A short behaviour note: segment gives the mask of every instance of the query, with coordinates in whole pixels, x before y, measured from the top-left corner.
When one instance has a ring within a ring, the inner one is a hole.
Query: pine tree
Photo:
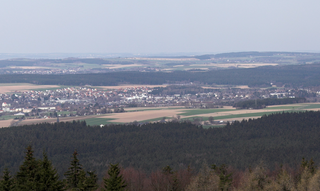
[[[97,181],[98,181],[97,175],[93,172],[88,172],[89,176],[87,178],[86,173],[82,166],[77,158],[77,153],[76,150],[73,154],[73,158],[71,161],[71,165],[68,170],[65,174],[66,180],[65,179],[66,188],[69,189],[73,190],[90,191],[96,190],[98,187]]]
[[[3,175],[1,180],[0,181],[0,190],[3,191],[10,191],[14,189],[14,181],[12,177],[11,175],[10,177],[10,173],[8,169],[9,168],[5,168],[4,172],[3,170]]]
[[[86,172],[89,174],[88,178],[84,172],[83,170],[82,172],[82,176],[84,181],[80,182],[79,185],[80,190],[87,191],[93,191],[97,189],[98,187],[97,181],[98,181],[97,175],[93,172]]]
[[[16,185],[18,190],[36,190],[36,188],[39,188],[39,181],[40,177],[38,172],[39,170],[39,161],[36,160],[33,156],[33,151],[31,146],[29,145],[27,148],[27,150],[24,162],[23,163],[20,167],[19,171],[16,176],[17,183]]]
[[[66,188],[70,189],[77,188],[78,188],[80,182],[84,181],[85,175],[85,173],[83,169],[82,170],[82,166],[77,158],[77,151],[74,151],[73,155],[73,159],[71,161],[71,165],[68,169],[68,171],[64,174],[66,178]],[[84,177],[83,175],[84,172]]]
[[[120,175],[120,169],[118,166],[118,164],[110,164],[108,171],[109,178],[104,178],[104,186],[106,191],[123,191],[127,185],[124,180],[122,175]]]
[[[49,161],[46,153],[44,151],[43,153],[43,160],[40,161],[40,169],[39,173],[40,179],[40,186],[38,190],[45,191],[58,191],[63,190],[64,185],[63,185],[62,181],[59,180],[59,177],[56,170],[52,165],[51,161]]]

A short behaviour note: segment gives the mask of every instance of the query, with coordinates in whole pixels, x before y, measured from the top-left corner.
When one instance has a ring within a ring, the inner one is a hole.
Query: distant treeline
[[[267,167],[273,168],[275,164],[287,164],[294,167],[301,161],[302,157],[313,158],[317,165],[320,161],[320,112],[307,111],[309,112],[272,114],[261,118],[247,121],[236,122],[229,124],[224,128],[213,128],[205,129],[187,122],[153,123],[139,126],[133,125],[112,125],[101,128],[97,126],[87,126],[85,122],[72,122],[49,124],[48,123],[0,129],[0,164],[1,170],[6,166],[14,173],[18,171],[18,167],[22,162],[24,157],[23,153],[26,145],[31,144],[35,150],[34,157],[41,158],[43,148],[61,176],[68,167],[70,155],[76,148],[85,169],[95,170],[100,178],[105,171],[109,163],[119,163],[124,167],[133,167],[143,169],[148,172],[170,165],[175,170],[189,165],[195,169],[200,169],[202,163],[205,159],[210,164],[224,164],[233,166],[234,168],[243,169],[256,164],[263,160]]]
[[[195,56],[195,58],[202,59],[206,59],[217,58],[215,59],[222,58],[234,58],[251,57],[249,56],[256,57],[268,57],[278,55],[296,56],[300,54],[315,55],[320,56],[320,54],[312,53],[307,53],[289,52],[264,52],[252,51],[250,52],[232,52],[228,53],[212,54],[203,55]]]
[[[133,62],[127,61],[112,61],[98,58],[90,59],[72,58],[69,58],[65,59],[39,59],[31,60],[33,59],[23,60],[16,59],[14,60],[0,60],[0,67],[20,66],[30,66],[47,64],[64,63],[77,63],[96,64],[100,64],[98,65],[105,64],[125,64],[123,65],[129,64],[133,64]]]
[[[320,83],[320,79],[319,75],[320,71],[320,64],[312,64],[308,65],[295,65],[268,67],[262,67],[246,69],[232,69],[215,71],[201,72],[194,72],[180,71],[168,73],[166,72],[143,72],[143,76],[141,72],[120,72],[92,74],[49,75],[18,74],[14,75],[0,75],[0,79],[1,83],[26,83],[54,85],[92,85],[96,86],[103,85],[116,85],[125,83],[134,84],[149,84],[156,85],[168,83],[193,82],[199,82],[205,84],[241,85],[258,86],[270,86],[270,82],[278,85],[297,86],[318,86]]]
[[[306,98],[284,98],[280,99],[274,98],[268,98],[266,99],[261,99],[242,101],[238,102],[233,105],[233,107],[234,107],[242,109],[250,109],[248,108],[259,109],[264,108],[269,105],[278,105],[287,104],[302,103],[306,102]]]

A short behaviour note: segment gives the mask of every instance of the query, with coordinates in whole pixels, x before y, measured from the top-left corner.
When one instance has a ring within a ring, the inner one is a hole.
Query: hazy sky
[[[164,53],[187,52],[204,52],[211,53],[237,51],[311,51],[320,52],[320,0],[314,0],[196,0],[50,0],[2,0],[0,8],[0,53]]]

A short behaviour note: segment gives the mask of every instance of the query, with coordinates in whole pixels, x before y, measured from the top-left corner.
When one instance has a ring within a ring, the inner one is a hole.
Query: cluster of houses
[[[252,88],[244,89],[235,88],[213,89],[208,89],[199,93],[192,94],[188,93],[185,94],[181,93],[165,94],[161,93],[157,94],[153,93],[154,88],[146,87],[129,87],[110,90],[99,89],[88,86],[82,87],[69,87],[51,90],[38,91],[34,90],[4,94],[0,94],[0,98],[1,108],[0,113],[9,113],[22,115],[36,110],[47,111],[56,111],[67,110],[71,112],[74,111],[88,110],[85,112],[77,112],[80,113],[98,113],[109,108],[121,108],[139,106],[175,106],[198,107],[208,108],[220,105],[231,105],[239,100],[243,100],[267,98],[278,98],[289,97],[291,98],[305,96],[312,96],[316,98],[320,97],[320,90],[288,89],[283,88],[281,89],[274,88],[268,89],[256,89]]]

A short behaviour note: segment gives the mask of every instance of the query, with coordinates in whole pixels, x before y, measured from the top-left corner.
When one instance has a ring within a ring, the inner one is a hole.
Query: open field
[[[131,111],[129,112],[137,111],[141,111],[154,110],[169,109],[185,109],[185,107],[181,106],[172,106],[170,107],[139,107],[125,108],[125,111]]]
[[[58,88],[61,86],[55,85],[37,85],[25,83],[9,83],[11,84],[5,83],[0,83],[0,93],[5,93],[14,92],[30,90],[42,89],[51,88]]]
[[[57,121],[57,118],[49,118],[45,119],[41,118],[43,119],[27,119],[20,122],[19,125],[27,125],[41,123],[45,123],[43,122],[49,123],[53,123]],[[79,116],[77,117],[60,117],[59,120],[61,122],[71,121],[76,120],[76,121],[79,120],[84,120],[94,118],[94,116]]]
[[[223,108],[205,109],[188,109],[181,107],[150,107],[128,108],[124,109],[128,112],[120,113],[114,113],[102,115],[89,116],[69,117],[60,117],[60,122],[70,121],[77,120],[85,120],[88,125],[95,125],[115,123],[127,123],[136,121],[141,122],[146,122],[159,121],[165,117],[165,118],[170,120],[173,117],[177,117],[178,114],[181,120],[187,119],[189,120],[193,120],[193,118],[201,118],[205,121],[212,116],[215,120],[232,121],[237,120],[241,121],[242,119],[257,118],[261,117],[262,115],[266,115],[274,113],[285,112],[293,112],[309,110],[313,110],[315,111],[320,110],[320,103],[303,103],[301,104],[279,105],[274,106],[270,106],[264,109],[249,109],[237,110],[229,106]],[[46,119],[27,119],[22,121],[17,125],[24,125],[47,122],[48,123],[53,123],[58,120],[55,118],[50,118]],[[12,118],[5,118],[8,120],[0,120],[0,127],[6,127],[11,124]]]
[[[12,66],[8,68],[22,69],[53,69],[50,67],[36,66]]]
[[[0,120],[0,128],[7,127],[9,127],[10,126],[12,121],[14,120],[12,119],[8,120]]]
[[[140,67],[144,65],[139,64],[125,64],[127,65],[121,64],[104,64],[103,66],[104,68],[115,69],[123,68],[136,67]]]
[[[179,114],[182,116],[190,116],[197,115],[210,114],[219,112],[232,111],[236,109],[227,109],[221,108],[217,108],[215,109],[193,109],[183,110],[183,113]]]
[[[201,117],[207,120],[211,116],[218,120],[238,120],[261,117],[262,115],[281,112],[285,111],[286,112],[298,111],[311,110],[320,110],[320,104],[306,104],[295,104],[287,105],[271,106],[264,109],[254,109],[237,110],[229,106],[229,107],[213,109],[193,109],[173,108],[157,108],[141,111],[142,108],[134,108],[138,110],[135,113],[133,107],[131,112],[112,114],[109,116],[100,116],[103,118],[117,118],[114,120],[109,121],[111,122],[126,123],[136,121],[156,121],[160,120],[164,117],[170,118],[179,115],[181,119],[191,119],[195,117]]]
[[[136,121],[145,121],[150,119],[166,117],[170,117],[178,115],[182,112],[181,109],[163,109],[159,110],[141,111],[133,112],[117,113],[113,114],[110,116],[102,116],[101,118],[115,118],[117,119],[113,120],[109,122],[115,122],[126,123]]]
[[[203,66],[209,67],[207,66],[210,66],[226,68],[232,67],[239,68],[253,68],[263,66],[275,66],[279,64],[275,63],[223,63],[215,64],[217,63],[213,63],[209,65],[207,64]],[[199,65],[195,65],[198,66],[199,68]]]

